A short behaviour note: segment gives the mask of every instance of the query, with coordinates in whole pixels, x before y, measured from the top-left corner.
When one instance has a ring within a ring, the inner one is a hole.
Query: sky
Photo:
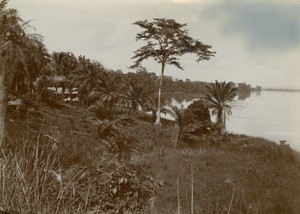
[[[135,40],[136,34],[142,30],[132,23],[136,21],[155,18],[169,18],[181,23],[186,23],[190,36],[206,44],[211,45],[216,54],[211,60],[207,61],[196,62],[196,56],[189,54],[180,58],[185,71],[167,65],[165,74],[177,78],[212,82],[216,80],[223,81],[245,82],[254,86],[259,85],[263,87],[281,87],[300,88],[300,1],[294,0],[10,0],[8,7],[16,8],[24,21],[32,20],[31,25],[35,27],[37,32],[44,37],[44,42],[50,53],[54,51],[69,51],[77,55],[84,55],[89,58],[97,60],[106,67],[115,70],[120,69],[125,72],[132,71],[128,67],[133,64],[133,52],[146,43]],[[160,75],[160,65],[150,59],[142,64],[149,71]]]

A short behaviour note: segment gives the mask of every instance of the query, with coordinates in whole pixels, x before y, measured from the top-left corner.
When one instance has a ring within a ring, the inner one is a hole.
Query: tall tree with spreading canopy
[[[135,60],[133,65],[129,68],[137,68],[142,67],[141,62],[149,58],[152,58],[161,65],[161,75],[159,87],[158,98],[158,107],[156,123],[160,125],[160,117],[161,111],[160,106],[161,94],[163,82],[163,77],[165,70],[166,64],[173,65],[182,70],[184,70],[180,63],[178,57],[188,53],[192,53],[196,54],[197,58],[197,62],[204,60],[209,60],[216,53],[211,51],[210,52],[211,46],[203,44],[203,43],[196,39],[191,38],[188,34],[188,30],[184,28],[188,25],[186,24],[181,24],[172,19],[158,18],[154,18],[153,21],[144,20],[135,22],[134,25],[137,25],[144,30],[136,35],[136,40],[142,40],[148,43],[146,45],[141,47],[134,52],[135,55],[131,58]]]

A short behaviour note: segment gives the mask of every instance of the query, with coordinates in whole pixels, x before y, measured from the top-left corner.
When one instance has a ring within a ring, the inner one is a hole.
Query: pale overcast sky
[[[85,55],[102,63],[105,67],[117,70],[129,71],[128,67],[132,64],[133,51],[143,44],[135,41],[135,36],[140,30],[138,26],[132,25],[135,21],[159,17],[171,18],[182,23],[187,23],[187,27],[191,36],[198,39],[204,43],[213,46],[213,50],[217,52],[215,57],[208,61],[197,63],[194,55],[187,55],[180,60],[186,70],[182,71],[170,66],[167,67],[166,74],[177,78],[206,81],[222,80],[249,83],[253,85],[270,86],[291,86],[300,88],[300,3],[296,0],[10,0],[9,6],[17,9],[24,20],[32,20],[32,25],[36,27],[36,31],[44,37],[44,41],[49,51],[70,51],[77,55]],[[149,60],[143,64],[149,71],[155,72],[159,75],[160,68],[155,62]]]

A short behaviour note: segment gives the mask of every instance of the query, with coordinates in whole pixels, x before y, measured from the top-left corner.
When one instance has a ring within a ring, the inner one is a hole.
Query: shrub
[[[133,145],[138,142],[137,141],[133,136],[131,132],[130,134],[128,128],[129,127],[135,124],[135,122],[130,118],[124,117],[126,118],[120,118],[116,120],[109,122],[106,121],[99,124],[98,129],[98,137],[102,143],[105,143],[109,148],[109,153],[118,155],[119,160],[125,159],[125,160],[130,158],[130,153],[134,150]]]
[[[189,114],[190,116],[188,117],[191,117],[195,123],[196,121],[200,122],[211,121],[210,113],[208,108],[205,106],[205,102],[201,99],[200,100],[196,100],[187,107],[186,112],[186,116],[187,118]]]
[[[129,211],[130,213],[142,212],[148,205],[149,198],[154,195],[155,184],[151,176],[142,171],[138,171],[131,166],[126,165],[119,162],[115,162],[106,165],[105,168],[98,171],[90,172],[86,177],[86,182],[91,186],[88,190],[84,182],[83,185],[79,185],[77,193],[79,197],[83,199],[87,197],[88,205],[93,212],[118,213],[124,213]]]

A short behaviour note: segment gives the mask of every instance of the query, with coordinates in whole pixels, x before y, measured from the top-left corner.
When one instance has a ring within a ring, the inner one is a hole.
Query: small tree
[[[160,104],[163,79],[166,64],[173,65],[182,70],[183,69],[179,61],[179,57],[187,53],[195,53],[197,56],[197,62],[200,62],[202,60],[208,60],[216,53],[210,51],[211,46],[203,44],[203,43],[190,37],[187,29],[185,29],[186,24],[181,24],[172,19],[158,18],[154,18],[152,22],[148,22],[147,20],[134,22],[134,23],[145,30],[136,35],[136,40],[143,40],[148,43],[134,52],[136,54],[131,58],[135,60],[131,68],[136,68],[140,67],[143,60],[150,58],[152,58],[161,65],[161,73],[158,96],[158,108],[156,122],[158,124],[160,124],[160,115],[161,113]]]
[[[184,107],[178,108],[177,106],[173,106],[171,105],[168,113],[174,118],[176,123],[177,123],[178,127],[178,131],[176,139],[174,143],[174,147],[176,147],[180,138],[182,137],[182,134],[185,126],[184,121],[184,115],[185,109],[182,108]]]
[[[212,113],[217,115],[217,121],[216,121],[220,126],[222,132],[225,128],[226,122],[226,118],[230,115],[232,114],[231,108],[231,104],[234,100],[235,95],[236,97],[237,88],[233,87],[231,83],[221,82],[216,81],[215,83],[210,85],[206,86],[207,91],[205,95],[205,100],[207,101],[207,105],[211,110],[212,108]]]
[[[135,81],[133,79],[129,79],[129,80],[125,82],[127,88],[127,92],[124,94],[123,95],[123,101],[122,99],[123,104],[125,104],[128,109],[128,113],[127,116],[131,116],[138,111],[138,110],[140,106],[143,110],[144,109],[144,105],[146,102],[145,96],[146,97],[142,87]]]

